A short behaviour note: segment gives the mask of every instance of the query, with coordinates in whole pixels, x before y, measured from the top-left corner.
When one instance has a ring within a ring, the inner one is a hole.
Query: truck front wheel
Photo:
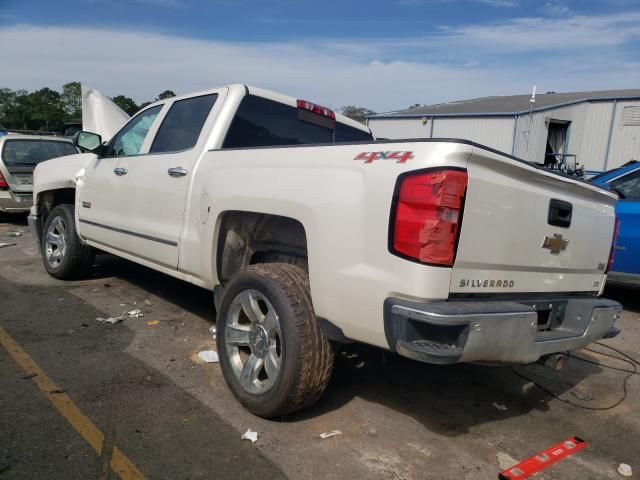
[[[44,224],[41,242],[41,249],[44,265],[49,274],[60,279],[71,279],[80,277],[87,273],[94,260],[94,249],[82,244],[75,229],[74,212],[74,206],[69,204],[60,204],[51,210]]]
[[[233,394],[252,413],[265,418],[283,416],[314,404],[324,391],[329,381],[333,365],[333,354],[329,341],[320,330],[314,313],[309,287],[308,275],[299,267],[287,264],[274,263],[252,265],[244,268],[234,275],[225,289],[217,319],[217,343],[223,375]]]

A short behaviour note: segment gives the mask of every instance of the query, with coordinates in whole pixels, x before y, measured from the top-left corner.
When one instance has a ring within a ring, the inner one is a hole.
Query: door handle
[[[189,171],[181,167],[172,167],[168,169],[168,174],[173,177],[179,177],[187,175],[188,172]]]
[[[120,176],[125,175],[129,172],[128,171],[126,168],[120,167],[116,167],[118,168],[114,168],[113,172],[117,175]]]

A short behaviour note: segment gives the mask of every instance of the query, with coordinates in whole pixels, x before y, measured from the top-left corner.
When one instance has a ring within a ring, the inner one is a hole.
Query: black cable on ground
[[[634,371],[626,371],[627,373],[623,381],[623,394],[622,398],[610,406],[602,407],[593,407],[577,404],[561,397],[559,395],[518,371],[512,365],[510,368],[512,372],[521,378],[526,380],[532,383],[541,390],[550,396],[564,403],[577,408],[596,411],[601,411],[613,409],[623,403],[626,399],[628,394],[627,383],[630,378],[637,373],[637,367],[633,359],[628,360],[608,355],[609,356],[625,362],[631,365]],[[613,367],[608,367],[617,370],[623,370]],[[619,352],[625,356],[627,356],[625,353]],[[589,363],[597,363],[593,362],[589,361]],[[605,365],[599,364],[601,366]]]
[[[607,348],[616,352],[625,357],[630,361],[636,364],[636,365],[640,365],[640,362],[634,358],[627,354],[615,348],[603,343],[597,341],[593,343],[606,348]],[[600,353],[604,355],[610,356],[613,358],[617,358],[617,357],[610,355],[605,354],[586,348],[586,350],[592,351],[596,353]]]
[[[597,361],[592,360],[577,356],[575,354],[569,353],[568,356],[577,360],[587,363],[593,364],[602,367],[626,373],[632,373],[630,374],[640,375],[640,372],[635,371],[604,364]],[[611,355],[604,354],[600,354],[622,361],[625,360]],[[628,363],[634,366],[630,362],[626,362]],[[596,351],[590,350],[590,351],[594,352]]]

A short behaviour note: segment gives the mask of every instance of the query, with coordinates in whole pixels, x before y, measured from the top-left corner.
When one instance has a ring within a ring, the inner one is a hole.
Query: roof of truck
[[[145,107],[145,109],[157,104],[163,103],[167,101],[178,100],[208,93],[212,90],[220,88],[227,88],[236,90],[241,89],[251,94],[266,98],[298,108],[297,107],[297,99],[293,97],[269,90],[243,84],[230,84],[219,87],[215,87],[200,91],[177,96],[155,102]],[[334,112],[336,116],[336,120],[341,123],[363,131],[370,133],[370,128],[363,124],[341,114]],[[304,99],[310,102],[316,103],[314,100]],[[317,102],[321,105],[323,103]]]

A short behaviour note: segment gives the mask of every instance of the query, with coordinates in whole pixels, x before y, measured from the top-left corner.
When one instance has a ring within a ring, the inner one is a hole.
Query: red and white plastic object
[[[516,465],[502,471],[499,475],[499,480],[522,480],[546,468],[562,459],[583,449],[588,445],[585,441],[577,437],[572,437],[545,450],[521,462]]]

